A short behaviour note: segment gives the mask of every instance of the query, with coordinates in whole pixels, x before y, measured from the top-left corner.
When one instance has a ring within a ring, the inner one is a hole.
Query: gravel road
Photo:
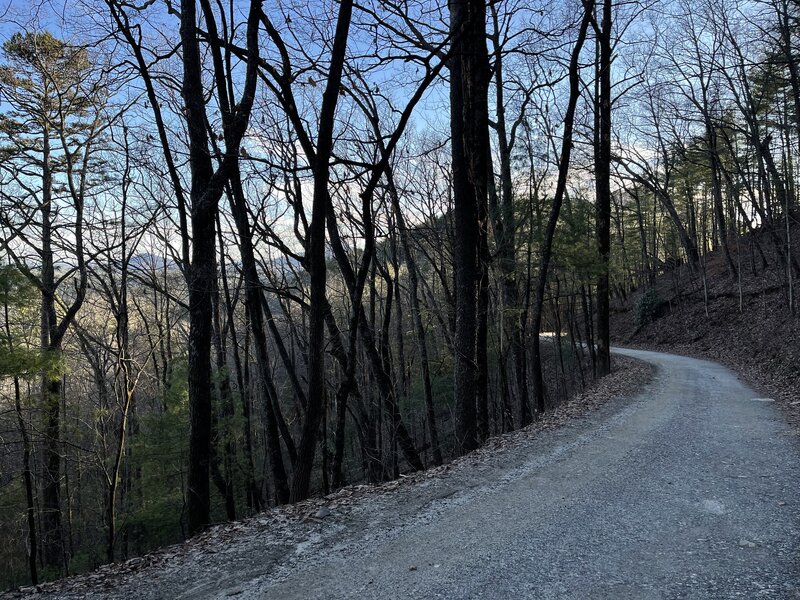
[[[656,365],[656,376],[636,397],[612,400],[586,418],[539,434],[525,443],[478,460],[475,464],[391,493],[361,500],[352,508],[304,525],[292,538],[264,535],[244,537],[213,551],[184,555],[168,567],[146,569],[130,577],[121,587],[93,597],[145,598],[330,599],[446,598],[451,599],[663,599],[800,598],[800,446],[775,403],[760,397],[728,370],[711,362],[652,352],[616,350]]]

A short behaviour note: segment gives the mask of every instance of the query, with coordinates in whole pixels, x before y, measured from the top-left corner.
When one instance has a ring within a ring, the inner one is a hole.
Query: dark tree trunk
[[[584,327],[590,358],[592,370],[592,376],[596,378],[596,347],[594,342],[593,313],[590,293],[591,288],[587,294],[586,286],[581,285],[581,298],[582,310],[584,317]]]
[[[59,376],[46,370],[42,382],[42,394],[45,442],[44,474],[42,496],[42,542],[45,565],[56,566],[61,562],[63,548],[60,497],[60,399],[61,381]],[[57,329],[55,304],[56,288],[52,244],[52,179],[50,159],[50,132],[46,127],[43,133],[42,184],[43,196],[41,210],[42,221],[41,330],[41,348],[43,352],[54,354],[60,352],[60,344],[53,344]]]
[[[252,410],[251,401],[247,384],[245,380],[239,344],[239,338],[234,319],[234,303],[232,299],[227,278],[222,278],[226,313],[229,324],[229,332],[231,339],[231,351],[241,407],[242,421],[242,427],[244,438],[244,462],[243,466],[246,492],[246,505],[249,511],[254,512],[258,511],[262,502],[255,480],[255,473],[253,455],[253,448],[251,414]],[[245,346],[249,345],[249,317],[245,317]],[[236,292],[237,296],[245,280],[240,280]]]
[[[15,376],[13,379],[15,411],[22,441],[22,471],[26,502],[26,517],[28,532],[28,564],[32,584],[38,584],[37,554],[38,547],[36,525],[36,506],[34,496],[34,477],[32,467],[32,446],[28,430],[24,417],[22,408],[20,382],[19,378]],[[8,301],[4,305],[4,312],[7,340],[10,346],[12,339],[11,324]]]
[[[212,315],[211,296],[216,275],[214,255],[215,251],[214,213],[209,206],[201,208],[203,199],[192,193],[191,221],[193,237],[191,265],[188,272],[190,332],[188,338],[188,384],[190,432],[187,508],[189,532],[195,533],[209,523],[210,515],[209,481],[211,452],[212,396],[211,361],[211,321]],[[193,178],[200,178],[200,169],[194,169]]]
[[[250,328],[249,321],[246,325],[244,341],[244,356],[242,362],[235,358],[237,367],[237,375],[240,379],[241,385],[241,396],[242,412],[244,419],[244,428],[246,463],[246,467],[248,475],[248,508],[255,512],[259,511],[264,504],[261,485],[257,480],[255,474],[254,446],[252,430],[252,401],[250,367]]]
[[[410,297],[411,309],[419,352],[420,366],[422,376],[426,410],[426,417],[430,439],[434,465],[440,465],[443,461],[439,439],[431,379],[427,337],[422,317],[422,311],[419,298],[419,276],[417,263],[411,249],[408,232],[400,206],[399,198],[391,169],[387,169],[387,178],[392,206],[397,223],[400,239],[407,268],[410,285]]]
[[[213,172],[206,133],[204,94],[201,71],[201,61],[196,28],[197,16],[195,0],[181,0],[181,35],[184,73],[182,90],[189,133],[189,155],[191,171],[191,223],[192,233],[191,263],[187,272],[190,329],[188,339],[188,385],[190,429],[187,504],[188,528],[190,533],[195,533],[210,522],[209,474],[211,447],[211,330],[212,314],[211,297],[215,273],[215,232],[216,200],[206,197],[206,191]]]
[[[28,562],[32,585],[38,584],[37,556],[36,509],[34,494],[34,486],[32,466],[31,443],[22,413],[19,379],[15,376],[14,381],[15,407],[23,443],[23,479],[26,501],[26,516],[28,531]]]
[[[592,14],[590,6],[586,6],[578,37],[572,52],[568,75],[570,93],[567,110],[565,114],[561,153],[559,160],[559,170],[557,183],[542,245],[540,265],[532,313],[531,332],[532,336],[531,360],[533,392],[536,410],[541,413],[545,410],[545,395],[540,346],[540,333],[542,322],[545,294],[555,232],[566,189],[572,146],[572,140],[575,112],[580,93],[580,54],[585,41]],[[522,411],[522,427],[530,422],[530,413]]]
[[[332,150],[334,121],[353,7],[353,0],[344,0],[340,3],[326,88],[323,95],[314,169],[314,193],[312,203],[312,215],[307,242],[306,267],[310,275],[310,294],[308,356],[308,390],[306,411],[290,495],[291,502],[308,498],[319,427],[325,402],[325,380],[324,339],[326,300],[325,228],[330,197],[328,188],[330,172],[329,162]]]
[[[180,14],[180,30],[183,68],[182,97],[189,142],[189,163],[191,174],[191,263],[187,271],[189,299],[188,373],[189,419],[190,423],[187,504],[188,529],[191,535],[205,527],[210,521],[210,490],[209,483],[212,435],[212,386],[211,375],[212,297],[216,275],[216,218],[219,201],[232,168],[238,159],[241,141],[248,125],[257,83],[258,45],[258,26],[261,13],[261,0],[251,0],[247,23],[247,39],[248,57],[244,87],[238,104],[231,96],[232,88],[218,45],[211,44],[218,106],[222,115],[225,150],[219,167],[214,171],[210,155],[201,57],[195,0],[182,0]],[[208,0],[201,0],[207,33],[213,42],[218,40],[215,18]]]
[[[478,439],[476,400],[480,379],[477,343],[480,270],[481,214],[487,202],[489,168],[488,91],[490,75],[486,37],[486,3],[482,0],[450,0],[450,29],[452,37],[452,55],[450,67],[451,133],[455,239],[454,247],[455,305],[454,364],[457,444],[460,452],[465,453],[477,447]]]
[[[489,262],[490,258],[488,243],[488,217],[485,199],[484,204],[479,209],[480,235],[479,248],[479,266],[478,307],[478,325],[476,341],[476,358],[478,373],[476,392],[476,427],[479,442],[485,441],[489,434],[489,378],[488,349],[489,289]]]
[[[270,366],[265,328],[263,307],[268,306],[263,296],[262,287],[257,268],[245,198],[237,165],[233,170],[230,181],[231,191],[229,198],[238,234],[245,291],[245,303],[254,345],[259,377],[261,381],[262,403],[264,408],[267,432],[267,463],[275,492],[274,500],[278,505],[289,501],[289,484],[281,452],[276,410],[280,408],[270,400],[275,394],[269,393],[272,386],[269,372]],[[290,437],[286,443],[293,447],[293,442]],[[269,327],[275,327],[271,318]],[[287,364],[287,370],[291,367]]]
[[[227,350],[224,338],[225,332],[222,325],[219,288],[218,282],[215,277],[212,297],[213,317],[213,329],[212,336],[216,373],[218,401],[216,407],[212,407],[212,446],[211,475],[216,487],[224,499],[227,519],[236,520],[235,485],[233,474],[234,451],[229,428],[234,412],[230,375],[227,363]],[[219,236],[220,246],[220,271],[223,277],[225,266],[221,236]],[[219,221],[217,217],[217,226],[219,234]],[[220,457],[220,447],[222,452]]]
[[[710,120],[710,116],[706,115],[706,123],[708,150],[708,154],[711,170],[712,195],[713,207],[718,236],[722,247],[730,275],[735,279],[738,272],[730,251],[729,229],[725,214],[725,209],[722,194],[722,166],[720,162],[717,140],[717,132],[714,125]]]
[[[651,267],[648,250],[647,237],[644,225],[639,190],[633,190],[632,195],[634,199],[636,208],[637,230],[639,236],[640,246],[641,262],[644,273],[644,278],[648,285],[652,286],[655,281],[655,271]]]
[[[612,51],[611,39],[612,13],[612,0],[603,0],[603,10],[602,25],[597,33],[599,50],[598,63],[598,96],[595,101],[596,118],[595,151],[596,203],[596,234],[598,254],[600,262],[600,272],[597,281],[597,375],[602,376],[611,373],[609,317],[610,299],[610,241],[611,207],[610,172],[611,152],[611,73]]]
[[[797,3],[791,0],[779,0],[778,10],[780,23],[779,24],[781,39],[781,46],[789,73],[789,79],[792,92],[791,96],[794,104],[794,123],[799,136],[800,134],[800,69],[798,66],[797,54],[795,50],[796,46],[796,42],[793,38],[796,28],[796,17],[791,14],[790,8],[793,4],[796,8]]]
[[[492,10],[494,53],[496,124],[498,147],[500,188],[498,192],[494,183],[494,175],[492,171],[488,198],[496,249],[496,262],[499,273],[502,302],[502,339],[501,368],[507,385],[503,385],[503,420],[513,427],[513,399],[507,397],[509,388],[521,412],[530,414],[524,337],[523,318],[517,274],[516,255],[516,238],[517,226],[514,207],[512,171],[512,154],[515,129],[525,116],[524,104],[519,120],[514,123],[509,131],[506,114],[505,86],[501,32],[496,5],[492,5]],[[508,374],[513,371],[513,377]]]

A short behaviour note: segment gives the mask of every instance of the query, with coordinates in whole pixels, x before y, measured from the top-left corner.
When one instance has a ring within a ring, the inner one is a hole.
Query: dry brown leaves
[[[122,562],[102,566],[94,572],[0,594],[1,599],[35,598],[53,594],[78,598],[89,593],[102,595],[104,590],[119,586],[122,580],[145,569],[171,564],[188,555],[212,555],[221,551],[237,538],[269,532],[289,541],[299,534],[303,524],[320,523],[331,514],[344,515],[363,498],[390,493],[443,475],[452,470],[471,467],[492,457],[495,453],[525,442],[541,431],[561,426],[573,419],[585,416],[611,398],[631,395],[651,379],[654,370],[649,364],[625,357],[616,357],[612,374],[596,382],[582,394],[546,413],[525,429],[489,438],[482,447],[469,454],[437,467],[401,475],[399,479],[375,485],[358,484],[348,486],[328,495],[270,509],[265,512],[243,520],[213,526],[183,543],[163,548],[152,553]]]

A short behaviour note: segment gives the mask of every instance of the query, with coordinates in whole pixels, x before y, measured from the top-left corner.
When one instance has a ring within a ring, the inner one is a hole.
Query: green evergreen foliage
[[[86,48],[73,47],[48,32],[28,33],[14,33],[3,46],[3,54],[8,62],[0,68],[0,81],[4,86],[4,90],[20,109],[7,112],[0,116],[0,125],[4,131],[16,134],[39,134],[43,126],[51,126],[68,116],[85,117],[98,90],[91,89],[92,82],[87,79],[90,62]],[[76,132],[72,124],[65,123],[65,133],[71,135]],[[35,118],[26,118],[33,113]],[[83,127],[75,122],[74,127]]]
[[[138,433],[131,439],[130,458],[130,468],[139,473],[140,477],[136,500],[129,504],[124,524],[132,540],[138,546],[137,551],[145,551],[173,541],[184,533],[182,525],[188,443],[189,416],[188,411],[188,392],[186,378],[186,361],[182,359],[174,363],[169,385],[163,396],[163,411],[143,416]]]
[[[658,310],[662,301],[656,289],[651,287],[646,290],[641,296],[637,302],[634,309],[634,316],[636,327],[639,328],[654,321],[658,315]]]
[[[186,537],[190,417],[187,378],[196,377],[192,393],[214,425],[195,446],[211,453],[212,477],[193,475],[193,481],[211,482],[211,522],[251,515],[276,502],[275,481],[294,480],[303,436],[313,451],[307,491],[326,493],[345,483],[378,482],[408,469],[417,453],[426,466],[446,461],[460,442],[455,433],[454,370],[473,349],[456,350],[455,242],[464,232],[455,221],[450,131],[435,117],[438,92],[426,92],[403,137],[392,140],[407,94],[446,52],[443,46],[421,70],[419,46],[406,58],[401,48],[418,37],[396,36],[397,52],[377,46],[388,32],[361,9],[356,53],[348,52],[334,120],[331,162],[307,152],[320,144],[318,107],[329,47],[330,10],[277,24],[291,39],[284,69],[279,46],[264,44],[256,100],[242,145],[226,154],[230,132],[205,14],[198,16],[201,73],[191,109],[181,98],[186,45],[173,45],[169,3],[99,2],[116,30],[66,27],[63,40],[43,30],[7,34],[0,43],[0,265],[0,293],[0,589],[28,582],[24,532],[38,532],[40,580],[88,570],[110,560],[122,560]],[[612,122],[611,249],[607,264],[598,249],[597,200],[594,142],[595,63],[590,46],[578,54],[580,88],[571,160],[565,160],[566,58],[576,29],[552,16],[553,31],[518,32],[513,3],[488,3],[508,32],[492,60],[490,187],[487,200],[488,240],[478,242],[486,321],[480,323],[480,381],[463,395],[479,398],[486,410],[484,437],[505,433],[529,420],[534,390],[543,390],[543,412],[591,383],[597,367],[598,314],[607,312],[602,274],[609,272],[611,310],[642,328],[685,300],[678,282],[686,277],[714,323],[720,274],[713,251],[735,247],[738,305],[746,311],[756,278],[786,291],[787,316],[797,312],[797,272],[784,255],[797,251],[800,98],[798,0],[789,0],[787,49],[766,9],[731,28],[696,2],[698,31],[683,17],[658,11],[666,26],[652,43],[620,43],[614,89],[622,90]],[[246,75],[245,30],[233,10],[224,50],[233,122],[245,116],[236,92]],[[205,306],[212,292],[212,364],[190,370],[191,307]],[[205,130],[210,140],[195,145],[213,164],[229,193],[206,206],[205,185],[196,185],[187,133]],[[324,226],[318,267],[309,267],[309,230],[317,164],[329,169]],[[317,370],[308,363],[311,309],[323,308],[325,329],[316,346],[325,357]],[[397,142],[373,196],[362,195],[384,144]],[[325,265],[324,298],[310,293],[311,273]],[[46,558],[60,528],[71,547]],[[555,187],[561,163],[569,166],[561,204]],[[561,206],[550,247],[547,216],[558,202]],[[304,432],[312,394],[320,423]],[[206,261],[199,269],[191,253],[202,244]],[[265,18],[284,10],[279,3],[265,3]],[[244,260],[247,245],[253,245],[252,275]],[[740,234],[761,228],[769,235],[747,238]],[[546,377],[533,384],[534,363]],[[405,452],[399,431],[410,431]],[[745,53],[739,66],[734,40]],[[197,286],[198,274],[214,286]],[[63,525],[47,526],[53,514]],[[647,31],[635,24],[628,35]],[[208,118],[189,122],[196,111]]]
[[[60,365],[57,358],[43,353],[39,347],[36,332],[39,316],[37,308],[37,291],[27,278],[16,268],[12,266],[0,267],[0,308],[3,312],[0,333],[0,379],[14,377],[27,378],[38,377],[44,369],[56,373],[60,372]]]

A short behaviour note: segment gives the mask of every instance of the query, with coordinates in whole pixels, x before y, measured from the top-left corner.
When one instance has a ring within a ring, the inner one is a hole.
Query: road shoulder
[[[614,373],[596,383],[577,397],[547,413],[544,417],[525,429],[491,438],[479,450],[444,465],[409,475],[381,485],[352,485],[322,498],[276,508],[248,519],[216,526],[186,542],[117,564],[104,566],[94,572],[6,594],[0,598],[137,598],[142,599],[216,597],[221,589],[238,596],[237,583],[261,577],[280,578],[297,567],[335,548],[339,551],[375,533],[399,529],[424,512],[430,515],[432,505],[456,502],[489,478],[507,478],[544,448],[587,431],[622,408],[654,378],[655,366],[627,357],[616,357]]]

